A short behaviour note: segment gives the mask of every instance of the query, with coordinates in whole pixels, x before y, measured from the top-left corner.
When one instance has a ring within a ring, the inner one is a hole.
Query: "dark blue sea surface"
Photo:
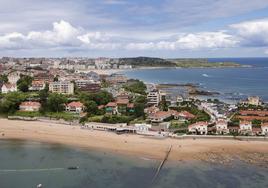
[[[215,91],[220,92],[219,98],[235,100],[239,100],[248,96],[257,95],[264,99],[262,100],[268,101],[268,58],[217,58],[213,59],[209,59],[209,61],[214,62],[224,62],[228,61],[235,62],[239,63],[243,65],[252,65],[252,67],[228,68],[190,68],[186,69],[182,68],[149,69],[126,71],[125,73],[128,77],[142,80],[149,83],[171,83],[175,84],[190,83],[199,84],[202,89],[210,91]]]
[[[100,152],[67,147],[60,145],[45,144],[36,142],[9,140],[0,140],[0,188],[34,188],[41,183],[44,188],[86,188],[90,187],[95,188],[145,188],[149,187],[162,188],[172,188],[176,187],[183,188],[204,188],[208,187],[223,188],[268,188],[268,169],[239,163],[232,167],[202,163],[181,162],[173,163],[168,162],[159,175],[153,184],[152,179],[159,163],[158,161],[115,155],[107,152]],[[68,166],[79,166],[78,170],[67,170]]]

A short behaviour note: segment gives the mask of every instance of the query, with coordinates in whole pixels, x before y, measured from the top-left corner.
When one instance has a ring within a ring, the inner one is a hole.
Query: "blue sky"
[[[244,0],[140,0],[25,0],[0,0],[0,56],[13,56],[26,57],[39,56],[52,57],[75,56],[97,57],[101,56],[114,57],[148,56],[161,57],[259,57],[268,56],[268,0],[256,0],[252,1]]]

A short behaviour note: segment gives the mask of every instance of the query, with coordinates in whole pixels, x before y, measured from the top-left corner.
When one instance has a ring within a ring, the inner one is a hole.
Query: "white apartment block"
[[[151,105],[158,105],[160,102],[160,93],[157,91],[150,91],[147,95],[147,100],[148,102],[147,103]]]
[[[74,84],[70,82],[66,81],[63,81],[59,82],[53,82],[49,84],[49,91],[51,91],[53,93],[70,94],[73,94],[74,92]]]

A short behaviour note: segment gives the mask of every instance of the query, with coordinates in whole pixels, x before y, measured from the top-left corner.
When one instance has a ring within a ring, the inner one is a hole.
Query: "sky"
[[[0,0],[0,56],[27,57],[125,57],[147,56],[167,58],[202,57],[268,57],[268,0],[192,0],[22,0]]]

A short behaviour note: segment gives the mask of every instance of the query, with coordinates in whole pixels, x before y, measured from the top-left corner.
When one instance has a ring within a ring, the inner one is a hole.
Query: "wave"
[[[34,172],[49,171],[53,171],[64,170],[64,168],[46,168],[42,169],[0,169],[0,172]]]
[[[212,77],[207,74],[202,74],[203,77]]]

